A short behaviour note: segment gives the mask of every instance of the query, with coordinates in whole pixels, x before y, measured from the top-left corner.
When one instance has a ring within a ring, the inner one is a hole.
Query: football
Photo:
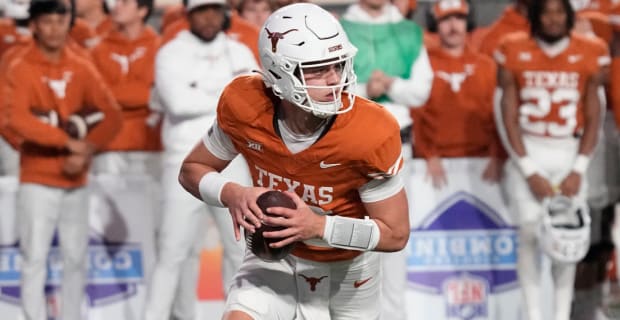
[[[284,229],[284,227],[269,225],[263,222],[259,228],[253,233],[244,230],[247,245],[256,256],[265,261],[276,261],[280,260],[289,254],[295,248],[295,243],[292,243],[281,248],[272,248],[268,245],[282,240],[279,238],[265,238],[263,235],[264,232],[275,231]],[[296,205],[290,197],[279,191],[267,191],[259,196],[256,202],[265,216],[274,216],[266,212],[266,210],[271,207],[283,207],[292,209],[296,209]]]
[[[63,124],[63,128],[67,134],[71,137],[75,139],[81,139],[85,138],[88,133],[104,119],[104,114],[96,108],[92,107],[85,107],[77,112],[69,116],[68,120]]]

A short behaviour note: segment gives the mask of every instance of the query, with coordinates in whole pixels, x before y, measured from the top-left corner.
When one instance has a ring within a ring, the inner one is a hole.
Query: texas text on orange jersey
[[[599,40],[572,34],[568,39],[568,44],[566,48],[554,56],[548,55],[539,45],[535,39],[524,33],[510,35],[500,46],[495,56],[497,61],[506,69],[514,74],[517,83],[520,108],[520,126],[527,134],[559,138],[572,136],[580,133],[583,128],[583,107],[586,85],[590,77],[598,72],[601,66],[609,64],[610,60],[607,47]]]
[[[296,193],[318,214],[331,214],[362,219],[367,213],[358,193],[359,189],[373,179],[380,179],[392,176],[399,172],[403,163],[398,123],[385,109],[374,103],[358,97],[351,111],[338,115],[321,138],[306,150],[292,154],[279,136],[274,104],[261,78],[257,76],[237,77],[223,92],[218,107],[218,124],[231,139],[235,147],[246,159],[255,185],[278,190],[288,190]],[[359,255],[358,251],[312,246],[299,242],[293,254],[302,258],[317,261],[334,261],[347,260]],[[342,94],[343,104],[348,105],[347,94]]]

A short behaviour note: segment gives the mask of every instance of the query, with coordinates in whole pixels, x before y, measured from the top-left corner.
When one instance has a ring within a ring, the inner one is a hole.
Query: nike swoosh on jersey
[[[358,288],[366,283],[370,280],[371,280],[372,277],[369,277],[369,278],[362,280],[356,280],[353,285],[355,287],[353,288]]]
[[[330,164],[326,163],[323,161],[321,161],[320,164],[320,168],[324,169],[338,166],[342,165],[340,163],[336,163]]]

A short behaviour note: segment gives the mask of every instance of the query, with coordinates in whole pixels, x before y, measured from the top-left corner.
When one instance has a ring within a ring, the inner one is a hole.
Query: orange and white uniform
[[[597,38],[585,37],[573,34],[552,45],[543,45],[528,34],[515,34],[506,39],[496,53],[496,60],[504,69],[514,74],[519,108],[518,113],[522,141],[528,158],[536,165],[540,175],[548,180],[552,186],[558,186],[573,169],[573,165],[579,150],[581,134],[584,128],[584,106],[588,82],[610,61],[607,47]],[[525,177],[513,160],[505,167],[505,178],[502,182],[507,196],[508,207],[519,227],[519,241],[517,269],[529,319],[538,320],[543,318],[539,268],[540,250],[537,232],[545,210],[543,204],[535,198]],[[569,319],[574,283],[575,265],[552,262],[551,274],[554,280],[554,319]],[[579,190],[572,200],[577,203],[586,203],[586,181],[582,179]]]
[[[455,57],[448,54],[440,47],[431,47],[429,51],[429,57],[435,75],[429,99],[423,108],[411,109],[411,114],[414,120],[413,132],[415,139],[415,155],[426,158],[435,157],[481,157],[498,156],[501,148],[497,137],[493,113],[493,98],[496,85],[496,65],[489,57],[476,52],[468,46],[461,57]]]
[[[292,135],[277,117],[274,105],[261,78],[257,76],[241,76],[232,81],[224,91],[219,102],[217,121],[203,139],[206,148],[218,158],[231,160],[239,152],[247,160],[254,186],[296,192],[316,213],[361,218],[367,215],[364,203],[388,198],[403,188],[402,181],[396,176],[403,166],[402,150],[398,123],[383,107],[362,98],[357,98],[352,109],[329,120],[323,129],[316,132],[316,141],[298,151],[291,147]],[[306,319],[328,319],[330,314],[335,318],[347,316],[353,319],[373,319],[378,317],[380,286],[378,279],[380,262],[377,252],[361,252],[327,247],[324,241],[313,239],[298,243],[292,254],[279,262],[264,263],[250,253],[246,257],[229,292],[227,305],[240,308],[256,319],[291,319],[295,316]],[[386,187],[379,191],[369,186],[379,181]],[[348,104],[347,94],[342,94],[343,104]],[[343,310],[340,301],[347,301],[347,310]],[[374,127],[372,134],[368,134],[369,125]],[[279,298],[268,299],[275,294]]]
[[[479,41],[480,44],[479,51],[484,54],[491,57],[504,37],[509,34],[515,32],[529,32],[529,24],[527,17],[518,12],[515,6],[509,6],[504,11],[502,15],[498,20],[485,30],[485,33]]]
[[[129,169],[132,165],[139,165],[138,162],[143,162],[144,167],[135,170],[144,170],[155,169],[152,162],[157,162],[152,153],[161,151],[161,143],[159,122],[151,123],[150,120],[152,115],[149,105],[151,87],[154,83],[154,73],[155,57],[160,44],[159,36],[150,27],[146,27],[138,38],[130,40],[118,31],[112,30],[92,51],[92,60],[112,92],[116,100],[121,107],[123,116],[123,124],[119,133],[112,142],[107,145],[103,154],[98,155],[95,161],[95,171],[101,173],[113,173],[117,174]],[[119,157],[128,157],[125,162],[115,158]],[[136,158],[145,158],[140,161]]]
[[[42,122],[31,113],[34,108],[44,111],[54,111],[58,114],[60,122],[66,122],[69,116],[88,106],[98,108],[104,115],[104,119],[84,138],[101,150],[120,128],[120,111],[110,92],[92,65],[67,48],[63,48],[59,61],[54,62],[47,60],[36,45],[32,44],[19,57],[14,59],[7,71],[4,110],[7,114],[6,130],[11,130],[24,140],[20,148],[20,184],[17,197],[17,211],[19,215],[19,225],[20,249],[23,257],[21,288],[23,313],[27,319],[46,319],[44,288],[46,276],[46,260],[54,232],[57,226],[63,259],[62,300],[71,302],[64,305],[61,315],[63,319],[80,320],[85,285],[86,255],[88,235],[88,191],[85,187],[89,166],[75,176],[68,176],[63,173],[63,167],[70,153],[64,148],[69,137],[62,129]]]
[[[230,27],[226,30],[224,30],[229,37],[246,45],[253,53],[256,61],[260,61],[258,50],[258,40],[259,30],[253,25],[242,18],[237,14],[233,13],[230,18]],[[170,23],[167,27],[162,29],[162,44],[165,44],[177,36],[179,32],[189,29],[189,23],[186,17],[179,18]]]

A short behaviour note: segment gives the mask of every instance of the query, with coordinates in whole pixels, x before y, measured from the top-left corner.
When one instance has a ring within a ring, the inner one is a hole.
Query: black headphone
[[[429,5],[425,13],[426,22],[428,31],[433,33],[437,33],[437,20],[433,12],[433,5]],[[475,11],[474,6],[471,5],[471,1],[467,0],[469,7],[469,12],[466,18],[467,22],[467,32],[471,32],[477,27],[475,19]]]

